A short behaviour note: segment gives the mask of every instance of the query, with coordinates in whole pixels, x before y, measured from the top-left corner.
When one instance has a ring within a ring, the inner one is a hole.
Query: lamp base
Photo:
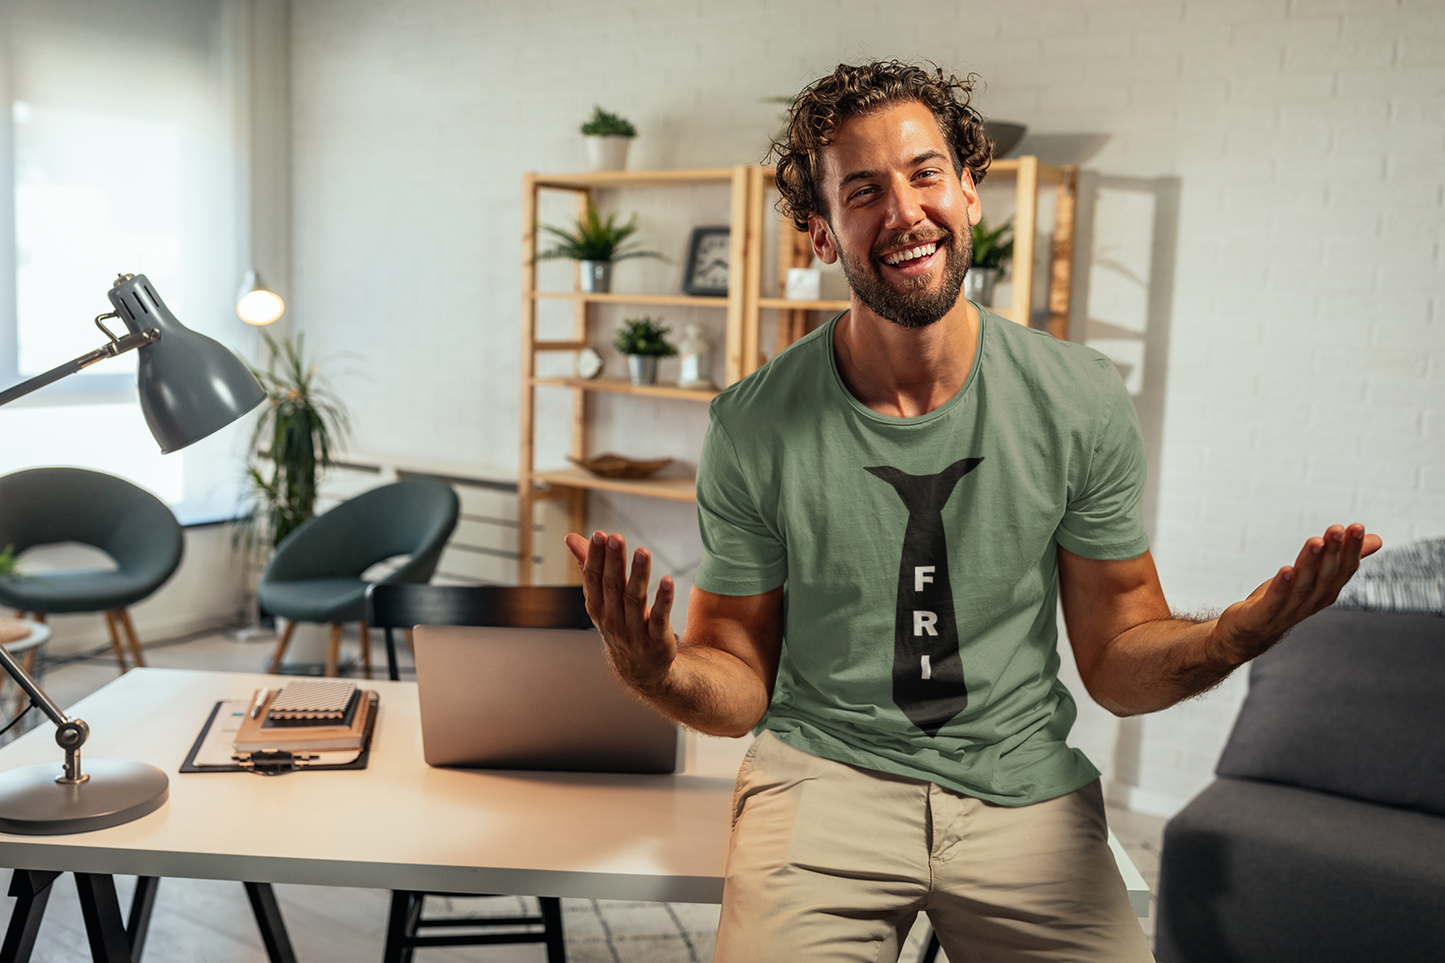
[[[143,763],[105,759],[86,759],[84,769],[90,778],[80,784],[59,784],[55,780],[60,771],[59,763],[48,763],[28,766],[0,774],[0,832],[25,835],[50,835],[86,832],[124,824],[158,809],[168,799],[168,777],[160,769]]]

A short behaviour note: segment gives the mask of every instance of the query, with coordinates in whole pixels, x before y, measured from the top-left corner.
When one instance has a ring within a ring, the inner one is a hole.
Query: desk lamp
[[[241,360],[223,345],[183,326],[170,312],[144,275],[120,275],[107,295],[115,310],[94,319],[110,340],[106,345],[0,393],[0,406],[102,360],[139,348],[138,385],[141,405],[148,427],[164,453],[174,452],[226,426],[260,403],[267,394]],[[66,752],[62,772],[57,776],[52,764],[39,764],[0,773],[0,831],[28,835],[66,834],[102,829],[131,821],[158,809],[168,798],[168,777],[160,769],[141,763],[119,760],[90,760],[82,773],[79,753],[90,732],[84,720],[68,718],[4,647],[0,645],[0,665],[57,727],[56,742]],[[129,332],[117,338],[104,324],[107,319],[121,319]]]

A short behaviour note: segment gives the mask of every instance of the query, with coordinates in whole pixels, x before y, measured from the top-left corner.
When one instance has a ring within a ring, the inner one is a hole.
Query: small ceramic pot
[[[607,136],[586,136],[585,140],[590,164],[593,171],[620,171],[626,169],[627,157],[632,138],[617,135]]]
[[[659,358],[655,356],[627,355],[631,383],[637,386],[652,385],[656,384]]]
[[[580,289],[586,293],[609,293],[612,262],[602,261],[578,261],[580,276]]]
[[[994,287],[1000,272],[998,268],[980,268],[974,267],[969,270],[964,280],[964,297],[968,300],[985,307],[993,307]]]

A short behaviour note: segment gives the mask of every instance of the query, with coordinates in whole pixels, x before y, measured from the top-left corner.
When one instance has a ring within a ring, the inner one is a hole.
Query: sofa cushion
[[[1253,662],[1249,693],[1216,770],[1220,776],[1261,779],[1445,816],[1445,619],[1429,615],[1393,614],[1328,609],[1301,623],[1286,640]]]
[[[1210,785],[1167,825],[1161,861],[1155,951],[1161,963],[1339,963],[1369,960],[1396,963],[1433,963],[1440,960],[1445,934],[1445,819],[1287,786],[1224,778]]]

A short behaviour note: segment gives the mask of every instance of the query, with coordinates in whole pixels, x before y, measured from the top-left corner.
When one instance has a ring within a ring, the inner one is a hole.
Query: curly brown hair
[[[823,148],[832,142],[832,134],[846,119],[901,102],[916,101],[930,109],[950,146],[955,173],[968,169],[975,184],[983,181],[992,158],[993,144],[986,135],[982,116],[970,105],[974,89],[981,80],[975,73],[960,78],[929,62],[926,67],[892,60],[856,65],[840,64],[833,72],[809,85],[794,99],[783,139],[774,140],[768,157],[776,159],[776,183],[782,196],[778,208],[801,232],[808,229],[808,217],[814,213],[827,217],[827,208],[817,182]]]

